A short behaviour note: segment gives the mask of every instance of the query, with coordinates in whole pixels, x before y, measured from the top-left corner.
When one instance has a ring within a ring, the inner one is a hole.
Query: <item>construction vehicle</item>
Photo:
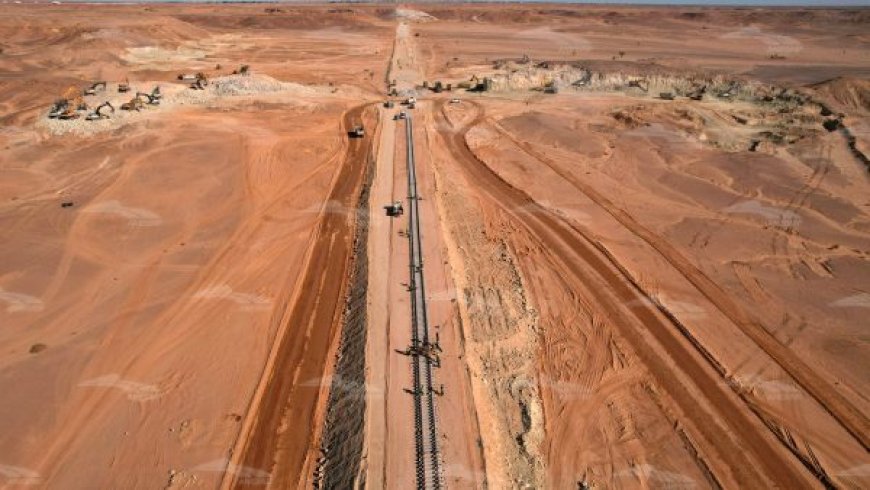
[[[139,111],[144,108],[144,104],[140,97],[137,96],[127,102],[122,104],[120,107],[121,110],[132,111],[132,110]]]
[[[208,80],[205,74],[200,72],[195,75],[195,81],[189,87],[195,90],[204,90],[208,84]]]
[[[457,104],[461,103],[461,100],[458,98],[453,98],[448,102],[451,104]]]
[[[58,119],[65,120],[78,119],[80,116],[76,109],[77,106],[72,103],[66,105],[64,109],[55,116]]]
[[[637,88],[646,93],[648,92],[649,88],[648,83],[643,79],[638,79],[634,80],[631,80],[627,83],[629,88]]]
[[[86,120],[90,121],[104,119],[109,119],[109,115],[102,112],[102,109],[106,108],[110,109],[113,114],[115,112],[115,108],[110,102],[106,101],[95,108],[95,110],[91,113],[86,116]]]
[[[674,100],[674,94],[671,92],[662,92],[659,94],[659,98],[663,100]]]
[[[54,102],[48,114],[48,117],[53,119],[58,117],[66,108],[69,102],[65,99],[59,99]]]
[[[250,69],[249,65],[241,65],[239,69],[233,71],[232,74],[237,75],[235,74],[242,75],[248,75],[250,71]]]
[[[136,97],[137,100],[141,100],[146,103],[150,105],[159,105],[160,102],[159,97],[159,93],[157,97],[152,92],[151,94],[142,92],[137,92]]]
[[[394,103],[392,100],[388,100],[384,102],[384,107],[387,108],[392,108],[394,107]]]
[[[150,98],[149,103],[153,105],[155,105],[159,104],[159,100],[162,99],[162,94],[160,90],[160,86],[155,86],[150,94]]]
[[[394,203],[384,206],[385,212],[386,212],[386,216],[391,217],[397,217],[402,215],[404,210],[403,211],[403,206],[401,201],[395,201]]]
[[[707,89],[707,85],[699,85],[694,87],[692,91],[687,94],[687,97],[692,100],[698,101],[702,100],[705,93]]]
[[[736,96],[740,85],[736,82],[732,82],[726,89],[716,94],[718,98],[726,99],[730,99]]]
[[[82,97],[82,92],[74,86],[70,86],[64,93],[61,99],[56,100],[48,115],[49,118],[68,119],[74,119],[79,117],[78,110],[86,110],[87,106]]]
[[[354,126],[354,128],[350,131],[349,132],[349,136],[352,138],[360,138],[364,137],[364,130],[363,125],[359,124]]]
[[[576,81],[572,83],[573,86],[578,87],[585,87],[591,83],[592,76],[592,72],[589,70],[584,70],[582,77]]]
[[[94,83],[88,88],[84,90],[84,95],[96,95],[98,89],[101,88],[104,92],[106,89],[106,81],[99,81]]]
[[[125,93],[129,91],[130,91],[130,89],[129,80],[125,78],[125,82],[119,83],[118,88],[118,92],[121,93]]]

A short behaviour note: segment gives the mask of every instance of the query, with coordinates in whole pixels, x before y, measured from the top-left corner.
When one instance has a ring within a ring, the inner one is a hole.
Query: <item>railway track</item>
[[[410,281],[408,287],[411,297],[411,345],[409,349],[411,360],[413,386],[411,393],[414,399],[415,446],[416,456],[416,480],[418,489],[438,489],[442,488],[433,384],[433,361],[430,355],[433,345],[430,340],[426,301],[419,213],[413,138],[413,123],[410,114],[406,119],[409,229],[408,228]]]

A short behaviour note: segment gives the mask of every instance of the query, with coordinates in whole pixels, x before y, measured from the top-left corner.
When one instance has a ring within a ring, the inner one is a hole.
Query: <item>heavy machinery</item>
[[[208,80],[205,74],[200,72],[195,75],[195,79],[193,83],[191,83],[190,88],[197,90],[204,90],[208,84]]]
[[[659,98],[663,100],[674,100],[674,94],[671,92],[662,92],[659,94]]]
[[[162,99],[162,94],[160,90],[160,86],[159,85],[154,87],[151,93],[150,92],[149,104],[155,105],[159,104],[159,100]]]
[[[118,88],[118,92],[121,93],[125,93],[129,91],[130,91],[130,89],[129,80],[125,78],[125,82],[119,83]]]
[[[637,79],[633,80],[629,80],[628,85],[629,88],[637,88],[646,93],[648,92],[649,86],[646,80],[642,79]]]
[[[250,69],[249,65],[241,65],[239,69],[233,71],[232,74],[237,75],[235,74],[242,75],[248,75],[250,71]]]
[[[150,105],[159,105],[160,100],[159,91],[157,96],[155,96],[153,91],[151,94],[142,92],[137,92],[136,97],[137,100],[141,100],[146,103]],[[159,87],[154,89],[159,90]]]
[[[120,105],[120,110],[133,111],[131,110],[139,111],[144,108],[144,104],[142,100],[137,96],[127,102]]]
[[[572,83],[573,86],[578,87],[584,87],[590,84],[593,73],[589,70],[584,70],[582,77],[576,81]]]
[[[84,101],[80,94],[73,99],[69,100],[63,111],[56,116],[59,119],[66,120],[80,118],[78,111],[85,111],[88,109],[88,105]]]
[[[70,86],[64,93],[61,99],[56,100],[48,115],[49,118],[68,119],[74,119],[80,117],[76,110],[86,110],[87,106],[82,97],[81,91],[74,86]]]
[[[396,201],[388,205],[384,206],[386,216],[391,217],[398,217],[402,215],[404,210],[403,211],[403,206],[401,201]]]
[[[104,119],[109,119],[109,115],[102,112],[104,108],[110,109],[113,114],[115,112],[115,108],[110,102],[106,101],[95,108],[95,110],[91,113],[86,116],[86,120],[90,121]]]
[[[716,94],[718,98],[726,99],[730,99],[736,96],[738,92],[739,86],[738,82],[735,81],[730,83],[728,87],[724,90]]]
[[[387,108],[392,108],[394,107],[394,103],[392,100],[388,100],[384,102],[384,107]]]
[[[349,132],[349,136],[352,138],[360,138],[364,137],[365,134],[363,126],[360,124],[356,125],[355,125],[353,129]]]
[[[98,81],[93,83],[90,87],[84,90],[84,95],[96,95],[98,89],[106,90],[106,86],[107,82],[105,81]]]
[[[705,93],[707,89],[707,84],[703,85],[696,85],[687,95],[688,98],[692,100],[698,101],[702,100]]]

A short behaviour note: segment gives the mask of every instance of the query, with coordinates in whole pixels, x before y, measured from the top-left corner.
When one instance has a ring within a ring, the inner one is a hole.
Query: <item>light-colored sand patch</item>
[[[415,22],[428,22],[438,20],[435,17],[423,11],[411,9],[403,8],[397,8],[395,12],[395,16],[400,19],[407,20]]]
[[[194,298],[199,298],[229,300],[238,304],[242,310],[249,311],[268,311],[271,307],[272,301],[268,298],[259,295],[239,292],[234,291],[229,285],[223,284],[210,287],[195,293]]]
[[[130,226],[146,227],[157,226],[161,224],[162,220],[160,216],[152,211],[142,208],[129,207],[122,205],[119,201],[111,200],[89,205],[81,211],[85,213],[106,214],[119,216],[127,219]]]
[[[0,300],[7,303],[6,311],[10,313],[21,312],[35,312],[42,311],[44,306],[42,301],[39,298],[25,294],[5,291],[0,287]]]
[[[271,475],[268,471],[239,465],[233,463],[226,458],[222,458],[209,462],[201,464],[191,468],[187,471],[193,473],[226,473],[235,476],[238,483],[245,485],[264,485],[268,483]]]
[[[24,486],[37,485],[41,483],[41,475],[36,471],[27,468],[16,466],[0,464],[0,483],[13,486]]]
[[[802,43],[793,37],[765,32],[757,26],[750,26],[721,36],[722,39],[729,40],[755,41],[765,48],[767,54],[781,54],[796,53],[802,50]]]
[[[784,227],[790,228],[798,226],[801,221],[800,217],[795,211],[780,209],[773,206],[768,206],[756,200],[748,200],[724,208],[722,212],[734,214],[748,214],[760,216],[766,220],[769,224]]]
[[[854,295],[839,299],[830,303],[830,306],[837,307],[841,307],[870,308],[870,293],[865,293],[861,292]]]
[[[78,387],[99,387],[116,389],[122,391],[129,400],[140,402],[155,400],[163,395],[163,391],[157,386],[124,379],[118,374],[114,373],[81,382]]]
[[[169,63],[174,63],[194,61],[202,61],[206,55],[206,51],[183,46],[180,46],[175,49],[168,49],[155,46],[147,46],[143,47],[135,47],[127,48],[126,52],[121,55],[122,59],[130,63],[138,65],[143,68],[159,68],[164,67]]]

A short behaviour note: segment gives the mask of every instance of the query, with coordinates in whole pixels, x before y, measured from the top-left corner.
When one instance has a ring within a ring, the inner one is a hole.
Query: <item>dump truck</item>
[[[400,217],[403,213],[403,206],[401,201],[396,201],[383,207],[385,208],[386,216],[391,217]]]
[[[352,138],[360,138],[364,137],[365,134],[363,126],[360,124],[356,125],[355,125],[353,129],[349,132],[349,136]]]

